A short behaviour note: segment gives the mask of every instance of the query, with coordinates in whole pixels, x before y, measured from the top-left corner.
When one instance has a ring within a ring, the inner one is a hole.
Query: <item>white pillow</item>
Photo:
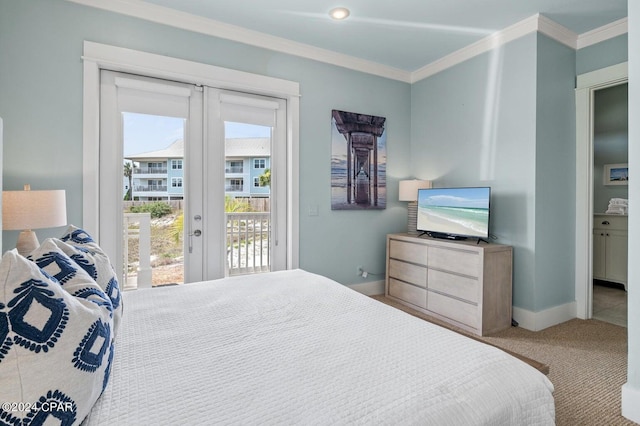
[[[0,421],[9,424],[78,424],[85,418],[106,386],[113,354],[113,321],[110,310],[104,305],[87,298],[73,296],[55,279],[41,269],[33,262],[23,257],[14,250],[4,253],[0,265],[0,387]],[[80,274],[70,286],[98,287],[95,283]]]
[[[113,308],[111,300],[93,278],[72,259],[59,248],[60,240],[49,238],[42,243],[39,247],[28,255],[27,258],[33,261],[45,272],[57,280],[67,292],[73,296],[83,298],[89,300],[98,305],[103,307],[109,311],[113,318]]]
[[[123,311],[123,307],[119,284],[117,275],[108,257],[97,243],[83,230],[72,225],[71,224],[60,240],[54,240],[60,249],[72,259],[94,279],[110,299],[113,307],[114,321],[114,334],[117,334]]]

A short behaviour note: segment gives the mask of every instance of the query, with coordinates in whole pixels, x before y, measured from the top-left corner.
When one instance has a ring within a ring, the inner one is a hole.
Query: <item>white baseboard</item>
[[[640,390],[632,386],[627,382],[622,387],[621,402],[622,410],[622,414],[624,417],[637,423],[640,423],[640,406],[637,401],[640,401]]]
[[[577,317],[576,316],[576,302],[574,301],[538,312],[534,312],[513,306],[513,318],[518,322],[520,327],[524,328],[531,331],[539,331],[554,325],[562,323]]]
[[[350,288],[358,292],[368,296],[384,294],[385,292],[385,280],[380,280],[378,281],[372,281],[363,283],[347,285]]]

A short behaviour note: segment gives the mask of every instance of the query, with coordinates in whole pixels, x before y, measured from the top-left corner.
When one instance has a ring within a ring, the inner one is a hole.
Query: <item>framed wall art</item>
[[[331,122],[332,134],[331,181],[331,210],[386,209],[386,118],[358,113],[332,110]]]
[[[628,163],[621,163],[619,164],[610,164],[604,165],[603,184],[606,185],[628,185]]]

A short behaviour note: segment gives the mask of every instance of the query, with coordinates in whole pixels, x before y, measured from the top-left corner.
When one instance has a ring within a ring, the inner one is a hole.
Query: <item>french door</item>
[[[286,205],[286,151],[285,136],[286,104],[285,100],[102,70],[100,78],[99,211],[100,243],[113,259],[114,267],[121,272],[125,288],[206,280],[234,274],[286,269],[286,209],[277,207]],[[237,206],[242,206],[242,215],[236,214]]]

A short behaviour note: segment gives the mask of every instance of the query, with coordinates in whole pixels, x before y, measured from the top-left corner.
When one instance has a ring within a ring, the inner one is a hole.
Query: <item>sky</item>
[[[123,113],[124,156],[163,149],[167,147],[177,140],[183,138],[184,119],[180,118],[131,113]],[[225,138],[256,137],[270,137],[270,128],[242,123],[225,122]]]

